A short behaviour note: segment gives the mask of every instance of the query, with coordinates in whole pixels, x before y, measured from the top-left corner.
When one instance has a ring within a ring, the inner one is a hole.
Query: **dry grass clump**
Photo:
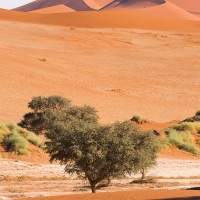
[[[148,122],[148,120],[147,119],[143,119],[140,115],[133,115],[133,118],[132,116],[131,121],[133,121],[139,124],[149,123]]]
[[[163,145],[164,147],[169,146],[173,146],[177,148],[191,153],[196,155],[200,155],[200,148],[198,147],[200,128],[200,122],[182,122],[182,123],[172,126],[165,130],[166,137],[163,140]]]
[[[182,123],[172,126],[171,128],[176,130],[179,131],[189,131],[194,134],[199,133],[200,133],[200,122],[182,122]]]
[[[18,155],[26,155],[28,154],[30,150],[29,147],[29,143],[33,143],[32,144],[41,148],[44,148],[44,144],[34,133],[20,127],[15,124],[9,123],[8,124],[0,123],[0,142],[2,142],[4,147],[6,151],[15,153]]]

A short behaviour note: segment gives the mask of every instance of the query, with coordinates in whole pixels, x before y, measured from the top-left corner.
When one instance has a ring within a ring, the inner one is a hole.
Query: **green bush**
[[[192,135],[191,132],[187,131],[178,131],[174,129],[169,129],[167,130],[168,134],[165,140],[166,144],[169,146],[174,146],[178,148],[179,149],[181,149],[196,155],[200,155],[200,148],[198,148],[195,144],[195,139]]]
[[[29,152],[29,145],[27,140],[18,134],[14,134],[10,133],[11,134],[7,134],[4,138],[3,141],[6,146],[6,150],[10,152],[14,152],[18,155],[27,155]]]
[[[131,119],[131,121],[135,121],[137,123],[141,123],[141,116],[137,115],[134,115]]]
[[[4,134],[6,134],[0,131],[0,142],[2,142],[4,137]]]
[[[27,136],[26,134],[26,139],[31,143],[36,146],[41,147],[39,148],[44,148],[44,143],[35,135],[36,134],[32,132],[28,132]]]
[[[19,155],[27,155],[29,152],[29,143],[31,143],[34,145],[39,147],[40,148],[44,148],[44,143],[32,132],[30,132],[25,129],[20,127],[15,124],[11,123],[6,124],[2,123],[0,123],[0,142],[2,142],[5,144],[6,148],[7,151],[14,152]]]
[[[0,132],[5,133],[9,133],[10,131],[8,127],[7,127],[5,123],[0,123]]]
[[[198,110],[195,115],[196,116],[200,116],[200,110]]]
[[[189,131],[193,133],[197,133],[200,132],[200,122],[182,122],[182,123],[175,125],[169,128],[177,130],[178,131]]]

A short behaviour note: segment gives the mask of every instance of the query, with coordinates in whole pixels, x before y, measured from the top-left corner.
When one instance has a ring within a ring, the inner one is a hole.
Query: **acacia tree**
[[[125,174],[135,172],[136,168],[134,167],[136,164],[139,170],[138,159],[136,158],[140,155],[136,152],[144,152],[143,148],[146,144],[144,138],[140,137],[137,129],[131,124],[127,122],[117,123],[107,126],[101,126],[97,124],[87,123],[75,120],[68,123],[62,123],[54,124],[54,128],[45,134],[48,139],[48,143],[46,141],[47,151],[50,155],[50,161],[56,160],[66,166],[64,170],[68,173],[80,175],[81,174],[87,178],[90,184],[92,192],[95,193],[99,183],[103,180],[112,177],[124,176]]]
[[[132,136],[132,141],[134,146],[135,152],[135,159],[133,167],[134,168],[133,171],[136,175],[136,173],[141,173],[141,180],[143,180],[144,179],[146,174],[150,168],[156,165],[157,154],[160,149],[159,140],[157,136],[156,136],[151,132],[137,132],[133,135]]]
[[[77,121],[72,121],[67,124],[58,124],[54,126],[54,129],[47,133],[46,136],[49,140],[46,144],[47,146],[47,151],[50,155],[51,161],[56,160],[60,161],[60,163],[66,165],[65,171],[69,173],[83,174],[88,180],[90,184],[92,192],[95,193],[98,185],[97,184],[111,176],[114,177],[124,175],[128,172],[132,172],[132,164],[134,153],[134,149],[131,141],[129,135],[126,131],[134,131],[135,129],[127,123],[122,124],[118,123],[111,126],[100,126],[96,124],[90,124],[81,122],[77,123]]]
[[[72,106],[70,100],[60,96],[55,96],[43,97],[39,96],[37,97],[33,97],[31,101],[28,104],[28,108],[31,109],[31,112],[25,114],[23,117],[22,121],[18,123],[18,125],[29,130],[34,132],[38,134],[46,133],[49,129],[50,130],[52,125],[57,122],[64,122],[72,120],[79,120],[84,121],[90,123],[97,123],[98,117],[96,113],[98,112],[92,107],[86,105],[82,107],[78,106]]]

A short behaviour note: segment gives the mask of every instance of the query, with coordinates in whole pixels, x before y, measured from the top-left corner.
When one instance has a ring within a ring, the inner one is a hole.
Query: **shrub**
[[[141,116],[137,115],[134,115],[131,119],[131,121],[135,121],[137,123],[141,123]]]
[[[0,131],[0,142],[2,142],[4,137],[4,133]]]
[[[195,144],[195,139],[192,135],[191,132],[187,131],[178,131],[173,129],[169,129],[168,131],[167,129],[168,134],[165,141],[167,145],[172,146],[174,146],[178,148],[179,149],[181,149],[196,155],[200,155],[200,150]]]
[[[195,115],[196,116],[200,116],[200,110],[198,110]]]
[[[193,133],[198,133],[200,130],[200,122],[182,122],[182,123],[175,125],[169,128],[177,130],[178,131],[189,131]]]
[[[5,133],[9,133],[10,131],[8,128],[5,123],[0,123],[0,132]]]
[[[26,139],[31,143],[36,146],[41,147],[39,148],[44,148],[44,143],[35,135],[36,134],[32,132],[28,132],[27,136],[26,134]]]
[[[7,151],[14,152],[19,155],[27,155],[29,152],[29,143],[33,143],[32,144],[41,148],[44,148],[44,143],[32,132],[27,131],[27,130],[20,127],[15,124],[11,123],[5,124],[1,123],[0,126],[0,142],[3,142],[5,145]]]
[[[29,151],[28,145],[28,141],[24,138],[21,136],[17,134],[15,134],[9,133],[11,134],[7,134],[4,138],[3,142],[4,142],[6,146],[6,150],[12,152],[14,152],[19,155],[27,155]]]

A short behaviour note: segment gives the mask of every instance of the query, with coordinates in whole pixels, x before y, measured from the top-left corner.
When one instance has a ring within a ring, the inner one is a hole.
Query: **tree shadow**
[[[200,190],[200,187],[191,187],[193,188],[189,188],[186,190]]]
[[[195,196],[193,197],[184,197],[170,198],[165,198],[163,199],[164,198],[160,199],[156,199],[159,200],[200,200],[200,196]]]

